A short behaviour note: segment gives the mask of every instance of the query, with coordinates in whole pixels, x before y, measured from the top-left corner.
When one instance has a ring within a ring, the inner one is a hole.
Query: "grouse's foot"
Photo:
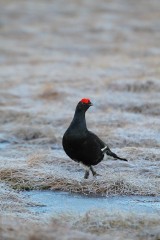
[[[101,176],[103,175],[96,173],[95,174],[94,176],[93,174],[94,177]]]
[[[89,175],[89,171],[87,169],[85,172],[84,179],[88,179]]]
[[[90,171],[91,169],[92,174],[94,177],[98,176],[102,176],[96,172],[93,168],[94,167],[90,166]]]

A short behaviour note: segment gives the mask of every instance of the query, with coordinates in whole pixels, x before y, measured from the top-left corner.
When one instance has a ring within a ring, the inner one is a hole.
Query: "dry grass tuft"
[[[121,239],[140,240],[144,239],[153,240],[159,240],[160,234],[159,226],[160,218],[158,214],[151,215],[143,214],[144,215],[121,212],[119,213],[108,213],[105,211],[100,211],[95,209],[82,215],[61,214],[53,217],[49,222],[44,223],[38,222],[31,220],[25,220],[21,218],[11,217],[1,217],[0,226],[0,233],[3,238],[5,236],[4,240],[9,238],[12,231],[12,239],[41,240],[45,239],[49,240],[53,239],[58,240],[72,240],[76,239],[80,240],[84,239],[85,240],[100,240]]]
[[[81,182],[77,181],[74,180],[74,181],[63,178],[58,178],[60,179],[56,179],[53,183],[53,180],[50,185],[52,190],[59,190],[72,192],[81,194],[90,195],[98,195],[102,196],[111,195],[135,195],[140,193],[141,191],[141,189],[137,186],[135,186],[126,182],[123,180],[118,180],[114,181],[113,179],[108,181],[103,181],[105,180],[100,181],[96,180],[92,181],[85,181],[85,180]]]
[[[14,169],[7,169],[5,170],[1,170],[0,173],[0,180],[5,182],[9,184],[13,189],[20,190],[30,190],[34,188],[33,183],[28,177],[27,173],[23,170],[19,169],[18,170]]]
[[[37,96],[40,98],[47,101],[50,100],[56,100],[61,97],[59,93],[58,92],[54,90],[53,83],[45,83],[40,94]]]
[[[48,127],[44,127],[26,126],[22,126],[24,127],[17,128],[14,130],[13,131],[14,136],[19,139],[22,140],[30,141],[31,140],[43,139],[44,138],[48,140],[48,142],[54,143],[56,142],[56,138],[55,137],[52,129]]]
[[[134,80],[130,80],[130,82],[126,81],[120,81],[110,82],[112,83],[108,84],[108,88],[109,88],[115,91],[120,91],[124,92],[124,91],[136,93],[151,92],[156,92],[160,91],[160,85],[158,81],[146,80],[146,79],[138,82]]]
[[[103,234],[108,232],[108,230],[119,229],[119,230],[126,229],[130,229],[138,231],[146,231],[149,226],[150,229],[155,228],[156,228],[155,234],[156,233],[157,234],[160,218],[158,214],[152,215],[142,214],[144,215],[138,214],[127,213],[123,212],[117,213],[111,212],[113,213],[108,213],[105,211],[98,211],[94,210],[87,212],[86,214],[76,221],[74,219],[74,227],[77,229],[88,232],[99,234],[97,235]],[[159,233],[160,235],[160,231],[159,229]]]
[[[30,114],[30,113],[22,111],[21,112],[14,110],[10,110],[6,109],[4,110],[0,110],[0,116],[1,114],[0,122],[1,124],[5,124],[13,122],[20,123],[26,123],[30,122],[32,118]]]
[[[21,128],[20,129],[16,129],[15,134],[14,132],[15,137],[16,137],[22,140],[32,140],[34,139],[46,137],[46,133],[45,135],[44,132],[39,130],[38,128],[28,127],[29,126]]]
[[[46,164],[46,159],[48,158],[48,154],[46,153],[40,152],[39,150],[39,152],[29,155],[28,159],[27,160],[28,166],[33,167],[31,166],[39,165],[40,165],[40,164],[45,162]]]
[[[118,213],[108,213],[105,211],[100,211],[95,209],[84,214],[80,216],[78,215],[64,214],[58,215],[53,217],[51,221],[44,224],[30,219],[24,221],[23,217],[18,219],[13,217],[7,216],[0,218],[0,235],[6,239],[12,239],[21,240],[19,239],[29,240],[41,240],[45,239],[52,240],[54,239],[59,240],[72,240],[76,239],[83,240],[81,239],[87,240],[91,239],[98,240],[121,239],[140,240],[159,240],[160,236],[160,232],[159,227],[160,218],[158,214],[150,215],[146,214],[142,215],[140,214],[134,215],[136,214],[122,212]],[[11,231],[12,233],[12,238],[11,237]]]
[[[126,111],[131,112],[145,114],[153,116],[159,116],[160,114],[160,108],[158,103],[148,103],[144,104],[139,104],[131,106],[125,108]]]
[[[79,177],[75,179],[74,175],[70,172],[70,161],[67,165],[67,162],[60,159],[53,158],[52,155],[42,151],[42,152],[37,153],[27,156],[27,165],[25,165],[25,168],[13,169],[1,169],[0,174],[0,180],[7,183],[15,189],[20,190],[44,189],[48,189],[61,191],[65,191],[82,194],[89,195],[97,195],[101,196],[112,195],[157,195],[159,191],[159,179],[155,182],[150,180],[145,177],[143,178],[137,175],[137,177],[132,173],[130,173],[130,177],[128,180],[128,174],[124,173],[122,177],[119,173],[114,172],[108,173],[96,179],[91,178],[87,180],[83,180],[83,175],[79,174]],[[76,173],[76,163],[73,167],[73,173]],[[63,175],[63,177],[60,176]]]

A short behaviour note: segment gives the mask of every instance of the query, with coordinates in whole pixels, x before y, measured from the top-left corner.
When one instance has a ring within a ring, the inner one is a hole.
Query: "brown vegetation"
[[[144,239],[153,240],[160,240],[159,223],[160,220],[159,215],[137,215],[122,213],[108,213],[103,211],[94,210],[86,213],[80,216],[76,215],[61,215],[53,217],[51,221],[48,223],[43,224],[36,221],[26,221],[22,218],[17,219],[12,217],[1,217],[1,226],[0,233],[1,239],[10,239],[12,233],[12,239],[18,239],[16,240],[25,239],[29,240],[56,239],[63,239],[61,240],[70,239],[78,239],[83,240],[96,239],[100,240],[113,239],[121,239],[140,240]]]

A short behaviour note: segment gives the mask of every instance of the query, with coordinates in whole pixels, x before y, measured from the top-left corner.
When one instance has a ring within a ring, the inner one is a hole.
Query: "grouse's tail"
[[[114,157],[115,159],[119,159],[123,161],[129,161],[127,159],[119,157],[114,153],[112,152],[108,146],[104,147],[103,149],[101,149],[103,153],[105,153],[110,156]]]

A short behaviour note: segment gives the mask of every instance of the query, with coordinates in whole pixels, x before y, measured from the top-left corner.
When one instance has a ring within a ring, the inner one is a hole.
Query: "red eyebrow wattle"
[[[90,101],[90,99],[84,98],[80,100],[82,101],[80,102],[85,103],[89,103]]]

